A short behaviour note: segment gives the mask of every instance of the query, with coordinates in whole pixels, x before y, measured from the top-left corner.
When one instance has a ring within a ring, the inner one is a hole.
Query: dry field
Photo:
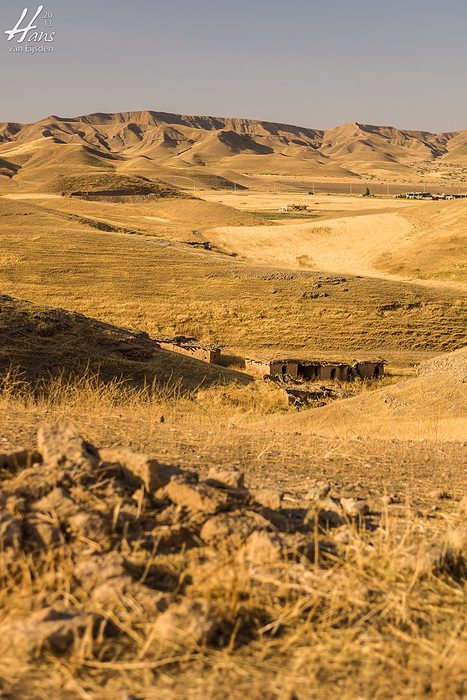
[[[465,201],[411,202],[380,196],[368,198],[337,193],[342,183],[383,193],[386,181],[402,189],[430,179],[451,190],[464,180],[463,152],[466,133],[426,135],[394,130],[354,124],[325,132],[244,120],[136,113],[120,115],[92,115],[81,121],[50,120],[21,127],[0,124],[0,468],[0,695],[1,699],[132,700],[275,700],[424,698],[454,700],[467,696],[466,357]],[[243,371],[242,357],[268,358],[279,355],[351,359],[384,356],[389,376],[378,382],[355,382],[348,397],[318,408],[297,410],[289,405],[281,386],[255,379]],[[224,367],[211,365],[159,349],[150,335],[190,335],[224,345]],[[307,212],[278,212],[289,204],[306,204]],[[308,195],[316,178],[318,195]]]

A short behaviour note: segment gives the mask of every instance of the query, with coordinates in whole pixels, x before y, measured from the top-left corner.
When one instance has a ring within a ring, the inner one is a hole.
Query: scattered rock
[[[63,422],[54,424],[47,424],[39,428],[37,439],[38,450],[43,460],[48,466],[55,467],[95,467],[98,463],[98,455],[96,450],[81,438],[75,427],[68,423]]]
[[[0,625],[0,655],[9,654],[25,661],[42,650],[48,650],[55,654],[64,654],[72,648],[76,640],[83,637],[88,627],[95,629],[96,619],[83,613],[67,610],[62,610],[55,608],[46,608],[38,612],[31,614],[28,618]]]
[[[330,494],[331,488],[331,484],[326,481],[320,481],[311,487],[305,496],[306,500],[316,501],[321,500],[325,498]]]
[[[72,516],[67,522],[69,531],[75,535],[78,540],[84,540],[90,543],[106,543],[108,538],[109,531],[109,527],[104,517],[97,513],[83,510]]]
[[[56,487],[49,492],[49,494],[38,500],[32,505],[32,509],[44,513],[49,513],[55,516],[60,520],[65,520],[78,513],[79,507],[69,496],[67,492],[62,487]]]
[[[358,500],[354,498],[341,498],[340,503],[343,511],[347,516],[354,517],[363,517],[369,514],[369,506],[367,502],[362,500]]]
[[[264,530],[253,532],[248,538],[243,550],[246,559],[254,564],[263,564],[283,561],[285,557],[283,545],[281,538],[276,534]]]
[[[279,510],[282,505],[283,493],[277,490],[268,488],[261,489],[256,489],[251,491],[252,496],[257,503],[265,508],[273,510]]]
[[[172,605],[163,613],[159,617],[155,623],[153,633],[154,639],[175,646],[194,646],[209,643],[215,635],[220,625],[220,619],[215,610],[204,600],[193,600],[186,598],[177,603]]]
[[[109,580],[113,578],[119,578],[127,575],[124,557],[117,552],[108,552],[110,553],[88,555],[79,560],[74,571],[74,576],[86,590],[91,590],[98,584]]]
[[[441,489],[437,489],[430,491],[428,495],[431,499],[440,500],[450,500],[452,497],[450,493],[445,490]]]
[[[238,489],[244,488],[244,473],[235,468],[210,468],[206,482],[208,485],[219,488]]]
[[[221,513],[210,518],[204,523],[201,529],[200,534],[201,539],[207,544],[211,544],[222,543],[227,547],[231,546],[235,547],[246,541],[246,540],[255,530],[271,530],[272,526],[270,522],[257,513],[251,512],[233,512],[231,513]]]
[[[119,448],[112,449],[101,449],[99,453],[101,460],[105,463],[117,464],[124,468],[130,475],[134,477],[137,485],[142,483],[147,491],[151,494],[168,483],[173,475],[181,470],[171,469],[161,465],[158,461],[143,454],[139,454],[127,449]]]
[[[156,494],[158,497],[167,498],[173,503],[190,511],[198,511],[209,514],[214,514],[229,507],[230,501],[228,493],[207,484],[191,483],[183,477],[174,477],[170,481],[164,488]]]

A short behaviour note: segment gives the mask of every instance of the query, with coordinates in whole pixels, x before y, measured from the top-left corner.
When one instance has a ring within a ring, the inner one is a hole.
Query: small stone
[[[228,508],[230,504],[230,499],[227,493],[206,484],[201,484],[191,483],[183,477],[174,477],[157,495],[167,498],[178,506],[183,507],[191,511],[199,511],[204,513],[213,514]]]
[[[431,499],[440,500],[450,500],[452,497],[450,493],[445,490],[441,489],[437,489],[430,491],[428,495]]]
[[[191,646],[209,643],[213,638],[219,627],[219,618],[216,612],[208,604],[205,600],[192,600],[185,598],[181,602],[169,606],[167,610],[159,616],[154,626],[154,639],[177,646]]]
[[[277,490],[268,488],[258,489],[252,491],[251,494],[254,499],[257,503],[265,508],[273,510],[280,510],[282,505],[283,493]]]
[[[221,513],[210,518],[204,523],[201,529],[200,534],[201,539],[207,544],[220,544],[233,547],[240,545],[256,530],[269,530],[272,528],[271,523],[257,513],[252,512],[248,513],[235,513]]]
[[[164,486],[168,483],[173,475],[181,471],[175,468],[171,469],[161,464],[155,459],[151,458],[146,455],[136,453],[131,450],[122,448],[114,448],[112,449],[101,449],[99,453],[101,460],[106,463],[118,464],[126,470],[134,477],[138,483],[142,483],[147,491],[151,493]]]
[[[243,552],[247,560],[253,563],[262,564],[278,562],[284,560],[284,550],[282,542],[280,538],[277,534],[266,531],[255,531],[249,537],[244,548]]]
[[[65,490],[60,487],[56,487],[47,495],[37,501],[33,505],[33,510],[45,513],[49,513],[57,517],[61,520],[65,520],[79,512],[79,506],[70,498]]]
[[[210,468],[206,482],[206,483],[217,488],[224,488],[237,489],[244,488],[244,473],[235,468]]]
[[[189,529],[181,524],[177,523],[178,524],[164,525],[159,525],[150,533],[156,546],[158,552],[178,551],[184,546],[194,544],[194,535]]]
[[[96,554],[80,559],[75,568],[74,572],[74,576],[86,590],[90,590],[98,584],[114,578],[119,578],[127,576],[124,559],[118,552],[111,552],[103,554]]]
[[[369,514],[369,507],[367,502],[362,500],[358,500],[353,498],[341,498],[340,503],[344,513],[348,516],[353,517],[363,517]]]
[[[103,544],[107,541],[109,528],[107,523],[103,517],[98,513],[82,511],[69,518],[67,525],[70,532],[79,540],[84,540]]]
[[[344,520],[342,516],[342,511],[338,504],[332,499],[328,497],[320,501],[318,505],[317,516],[319,525],[324,528],[336,528],[344,524]]]
[[[69,423],[64,422],[60,422],[55,424],[46,424],[39,429],[37,437],[37,446],[43,460],[48,466],[55,467],[65,467],[69,468],[74,466],[87,467],[95,467],[98,463],[98,457],[94,448],[83,440],[74,426]]]
[[[332,488],[330,483],[325,481],[320,482],[312,486],[305,496],[305,499],[313,501],[325,499],[328,496]]]
[[[28,618],[0,626],[0,653],[2,657],[8,653],[16,658],[27,660],[42,650],[48,650],[55,654],[62,654],[70,650],[77,639],[83,636],[88,625],[93,622],[92,618],[84,614],[66,610],[61,610],[54,608],[46,608],[36,613],[31,614]]]

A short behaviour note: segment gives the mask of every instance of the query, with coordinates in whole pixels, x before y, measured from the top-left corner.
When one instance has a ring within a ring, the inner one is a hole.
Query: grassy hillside
[[[386,250],[375,262],[375,266],[381,271],[424,279],[452,280],[467,283],[467,200],[418,203],[414,206],[404,209],[403,216],[412,227],[411,235],[400,245]]]
[[[52,211],[30,202],[3,200],[1,222],[0,287],[5,293],[80,312],[114,324],[152,333],[180,333],[219,343],[250,356],[261,350],[271,354],[282,351],[302,354],[367,350],[383,356],[404,351],[419,353],[455,349],[464,343],[465,298],[454,291],[386,280],[266,267],[207,251],[199,251],[168,240],[100,231],[88,224],[58,216]]]
[[[11,370],[18,371],[17,378],[35,383],[41,380],[49,380],[55,377],[77,377],[98,375],[103,382],[115,380],[137,387],[154,384],[160,387],[167,386],[179,386],[181,390],[194,389],[201,385],[206,386],[231,382],[248,383],[250,378],[241,374],[162,350],[143,333],[136,334],[121,328],[81,315],[57,309],[38,306],[0,294],[0,375],[5,375]]]
[[[299,430],[323,435],[341,437],[348,435],[386,439],[396,438],[400,439],[459,440],[464,439],[467,416],[467,394],[465,385],[467,380],[467,347],[421,364],[419,375],[382,388],[376,391],[364,392],[358,396],[317,409],[305,412],[293,419],[293,425]]]

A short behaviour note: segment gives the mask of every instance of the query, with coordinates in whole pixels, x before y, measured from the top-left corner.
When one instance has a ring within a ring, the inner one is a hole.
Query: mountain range
[[[0,174],[13,179],[18,173],[33,179],[39,170],[45,175],[57,170],[61,172],[86,169],[112,170],[131,175],[157,176],[167,170],[201,169],[219,175],[235,172],[244,176],[288,175],[330,178],[365,177],[386,178],[408,177],[423,168],[447,171],[452,166],[463,171],[467,163],[467,130],[434,134],[426,131],[401,130],[394,127],[366,125],[355,122],[326,130],[249,119],[183,115],[152,111],[99,113],[69,118],[50,116],[34,123],[0,122]]]

